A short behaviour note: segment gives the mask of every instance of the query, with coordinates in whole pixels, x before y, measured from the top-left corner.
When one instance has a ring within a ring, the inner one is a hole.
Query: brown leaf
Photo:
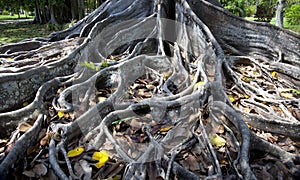
[[[28,177],[36,177],[36,178],[46,175],[48,170],[47,169],[45,165],[40,163],[41,164],[36,164],[31,170],[25,171],[22,173]]]
[[[31,125],[30,124],[26,122],[22,122],[18,127],[18,130],[21,132],[26,132],[33,126]]]
[[[46,145],[47,142],[49,142],[49,140],[53,133],[51,132],[47,133],[40,141],[40,145],[42,145],[42,146]]]
[[[190,155],[188,156],[187,157],[187,158],[181,162],[183,166],[192,171],[196,171],[200,170],[199,162],[197,162],[197,160],[194,156]]]
[[[287,93],[281,92],[280,95],[285,98],[293,98],[293,94],[291,93]]]

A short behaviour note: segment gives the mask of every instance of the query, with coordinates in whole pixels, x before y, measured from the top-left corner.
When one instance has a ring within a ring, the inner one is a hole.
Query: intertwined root
[[[8,144],[14,144],[14,148],[6,155],[1,156],[0,172],[6,175],[10,173],[12,165],[22,166],[17,162],[23,158],[24,150],[37,145],[40,153],[30,152],[27,157],[35,156],[28,168],[36,161],[47,163],[41,154],[46,153],[52,168],[59,178],[107,178],[122,173],[124,179],[157,178],[169,179],[180,178],[196,179],[205,178],[231,178],[252,179],[261,178],[262,172],[271,176],[268,171],[274,167],[282,170],[285,177],[299,176],[299,170],[295,164],[299,163],[298,150],[283,151],[279,146],[278,139],[299,138],[300,125],[299,120],[299,64],[300,52],[296,45],[300,43],[299,36],[265,25],[247,22],[232,16],[219,7],[204,1],[167,0],[163,1],[132,0],[130,1],[107,1],[93,13],[68,30],[54,34],[42,43],[34,43],[30,49],[36,49],[25,52],[2,52],[1,89],[8,88],[1,96],[0,101],[12,98],[1,110],[1,125],[12,128],[21,120],[31,120],[35,122],[32,128],[24,133],[19,127]],[[89,165],[94,163],[89,153],[104,149],[109,151],[111,156],[110,163],[97,173],[93,173]],[[251,152],[267,153],[275,159],[266,159],[272,168],[266,169]],[[68,157],[67,151],[77,147],[85,147],[85,154],[76,159]],[[282,40],[290,42],[289,50],[280,43],[281,39],[276,34],[281,34]],[[14,105],[19,105],[27,101],[32,102],[26,107],[13,109]],[[215,15],[215,20],[207,17],[208,10]],[[266,137],[256,136],[265,132],[273,133]],[[14,95],[11,88],[17,88],[16,92],[21,95]],[[84,173],[77,172],[79,166],[83,169]],[[256,31],[256,27],[265,31]],[[21,139],[16,137],[22,133]]]

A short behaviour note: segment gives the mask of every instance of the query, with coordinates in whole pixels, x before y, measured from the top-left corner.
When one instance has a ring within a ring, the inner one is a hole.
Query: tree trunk
[[[1,178],[44,177],[67,179],[102,179],[115,178],[121,175],[123,179],[223,179],[274,179],[280,176],[285,179],[299,178],[299,151],[300,113],[299,109],[300,63],[300,35],[265,23],[251,22],[235,16],[223,9],[216,0],[109,0],[69,29],[51,34],[49,38],[37,38],[0,47],[0,117],[1,137],[9,137],[9,142],[1,141],[0,168]],[[99,170],[94,167],[104,160],[95,160],[94,151],[106,150],[110,157],[107,163]],[[84,147],[83,154],[70,157],[69,150]],[[38,167],[48,173],[35,172]]]
[[[279,0],[278,3],[278,5],[276,11],[275,25],[281,28],[283,27],[284,11],[284,9],[286,5],[286,0]]]
[[[58,24],[58,23],[55,16],[54,5],[51,5],[49,6],[50,10],[50,19],[48,23],[51,24]]]
[[[70,1],[71,3],[71,8],[72,20],[78,20],[79,18],[79,14],[77,13],[79,13],[78,9],[78,5],[77,1]]]
[[[78,16],[79,20],[83,18],[84,16],[85,11],[84,8],[85,10],[84,5],[84,0],[78,0]]]

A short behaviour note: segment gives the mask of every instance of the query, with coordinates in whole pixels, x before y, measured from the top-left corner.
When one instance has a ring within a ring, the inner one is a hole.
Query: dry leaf
[[[247,100],[249,97],[246,93],[244,96]]]
[[[210,138],[210,141],[212,145],[219,147],[221,147],[225,145],[226,144],[226,140],[218,135],[216,133],[214,136],[213,134]]]
[[[277,76],[277,72],[275,71],[274,71],[271,73],[272,77],[276,77]]]
[[[285,98],[293,98],[293,94],[291,93],[282,93],[284,92],[280,93],[281,96]]]
[[[104,150],[99,151],[101,152],[94,152],[92,157],[94,160],[98,160],[98,162],[94,164],[97,168],[100,168],[105,165],[105,163],[109,160],[109,156],[107,152]]]
[[[204,85],[205,85],[205,82],[201,81],[199,82],[198,82],[194,85],[193,90],[196,90],[199,86]]]
[[[40,141],[40,145],[44,146],[45,145],[48,143],[49,143],[49,141],[53,133],[51,132],[47,133]]]
[[[228,99],[229,97],[230,102],[234,102],[235,100],[232,95],[228,95]]]
[[[165,126],[161,128],[160,127],[160,132],[166,132],[173,128],[173,126]]]
[[[244,107],[243,110],[244,112],[249,113],[250,113],[251,109],[247,107]]]
[[[83,147],[80,147],[76,148],[72,150],[69,151],[67,155],[69,157],[74,157],[79,155],[83,153],[84,152],[84,148]]]
[[[18,126],[18,130],[21,132],[26,132],[33,126],[29,124],[30,123],[24,122],[22,123]]]
[[[157,87],[151,84],[147,84],[149,85],[146,85],[146,88],[150,90],[152,90],[156,88]]]
[[[62,111],[58,111],[57,116],[58,114],[58,116],[60,120],[63,116],[64,118],[64,112]]]
[[[104,97],[98,97],[98,102],[102,102],[106,100],[108,98]]]

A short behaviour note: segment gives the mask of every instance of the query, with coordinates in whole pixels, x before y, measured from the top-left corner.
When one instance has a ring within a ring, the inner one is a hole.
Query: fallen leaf
[[[48,143],[49,143],[49,141],[53,133],[51,132],[47,133],[40,141],[40,145],[44,146],[45,145]]]
[[[244,112],[249,113],[250,113],[251,109],[247,107],[244,107],[243,110]]]
[[[104,97],[98,97],[98,102],[102,102],[106,100],[108,98]]]
[[[163,73],[164,79],[165,80],[166,80],[172,75],[173,71],[171,70],[167,71],[169,72],[165,72]]]
[[[27,102],[25,102],[21,105],[23,105],[23,107],[25,107],[30,103]]]
[[[213,134],[210,138],[210,141],[212,145],[219,147],[221,147],[225,145],[226,144],[226,140],[218,135],[216,133],[214,136]]]
[[[94,152],[92,157],[94,160],[98,160],[98,162],[94,164],[97,168],[101,168],[109,159],[109,155],[108,154],[105,150],[101,150],[100,152]]]
[[[58,116],[60,120],[63,116],[64,118],[64,114],[65,115],[63,111],[58,111],[57,116],[58,114]]]
[[[26,132],[33,126],[29,124],[30,123],[24,122],[22,123],[18,126],[18,130],[21,132]]]
[[[246,93],[244,96],[247,100],[249,97]]]
[[[232,95],[228,95],[228,99],[229,97],[230,102],[234,102],[235,100]]]
[[[293,94],[291,93],[282,93],[284,92],[280,93],[281,96],[285,98],[292,98],[293,96]]]
[[[277,72],[275,71],[274,71],[271,73],[272,77],[276,77],[277,76]]]
[[[205,85],[205,82],[201,81],[199,82],[198,82],[193,86],[193,90],[196,90],[199,86],[204,85]]]
[[[151,84],[147,84],[146,87],[147,89],[152,90],[156,88],[157,87]]]
[[[84,152],[84,148],[83,147],[80,147],[76,148],[72,150],[69,151],[67,155],[69,157],[74,157],[79,155],[83,153]]]
[[[165,126],[161,128],[160,127],[160,132],[166,132],[173,128],[173,126]]]

